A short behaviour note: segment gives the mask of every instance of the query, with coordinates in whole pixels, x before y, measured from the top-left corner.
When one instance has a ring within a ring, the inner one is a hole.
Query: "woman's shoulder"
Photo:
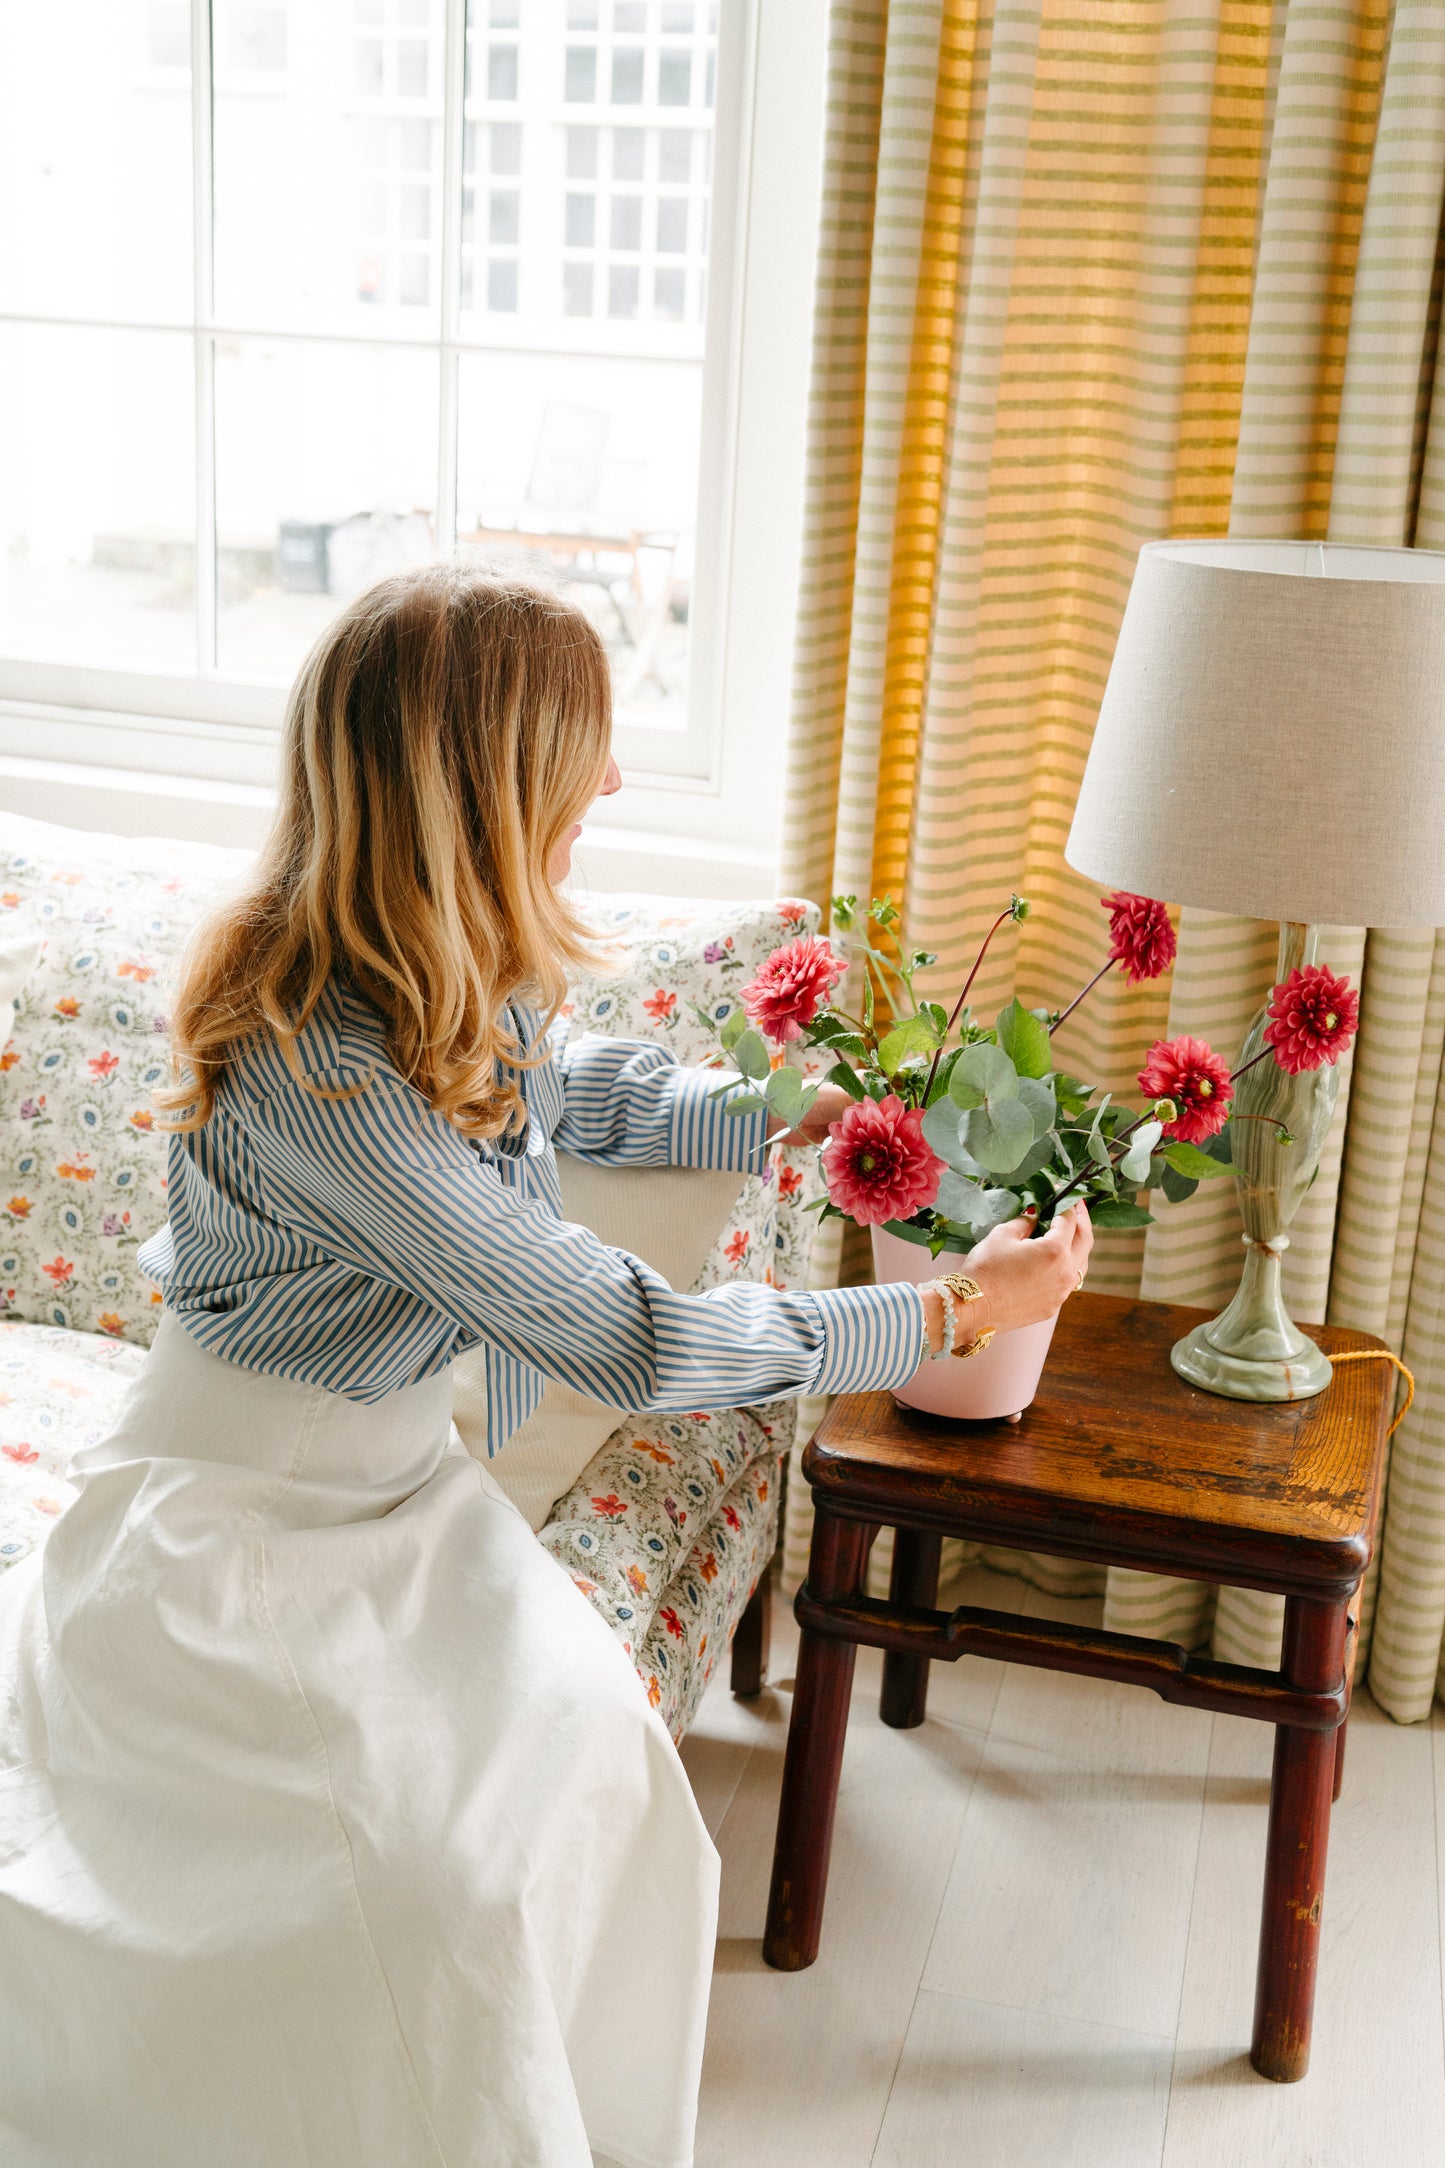
[[[382,1017],[348,983],[334,977],[326,986],[311,1013],[297,1033],[288,1054],[273,1035],[257,1035],[233,1059],[227,1081],[234,1096],[244,1104],[321,1088],[354,1093],[371,1085],[415,1097],[391,1061]]]

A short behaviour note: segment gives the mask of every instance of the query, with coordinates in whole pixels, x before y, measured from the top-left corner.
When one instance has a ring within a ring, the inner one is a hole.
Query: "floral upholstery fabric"
[[[77,1492],[67,1478],[74,1455],[103,1438],[113,1426],[130,1381],[144,1364],[144,1350],[121,1341],[42,1326],[0,1322],[0,1567],[9,1567],[40,1545]]]
[[[793,1403],[777,1402],[752,1408],[647,1416],[620,1427],[592,1460],[581,1481],[557,1502],[538,1539],[568,1571],[633,1656],[651,1699],[677,1736],[685,1727],[774,1546],[781,1453],[792,1440]]]
[[[36,1546],[75,1493],[64,1474],[74,1453],[106,1432],[159,1320],[160,1294],[136,1269],[135,1249],[165,1218],[165,1146],[150,1105],[165,1068],[168,986],[182,945],[199,919],[244,877],[250,854],[205,846],[79,833],[0,813],[0,936],[34,933],[44,947],[20,994],[11,1036],[0,1050],[0,1367],[0,1570]],[[622,1425],[542,1534],[622,1637],[673,1731],[684,1728],[772,1547],[780,1454],[791,1441],[792,1407],[652,1419]],[[671,904],[654,898],[580,895],[577,902],[613,953],[598,975],[578,981],[563,1011],[567,1033],[662,1038],[684,1063],[716,1055],[715,1027],[737,1004],[740,987],[777,943],[816,926],[813,907],[793,902]],[[696,1285],[705,1289],[735,1278],[805,1286],[820,1180],[814,1155],[775,1148],[749,1180]],[[627,1575],[646,1576],[645,1603]]]

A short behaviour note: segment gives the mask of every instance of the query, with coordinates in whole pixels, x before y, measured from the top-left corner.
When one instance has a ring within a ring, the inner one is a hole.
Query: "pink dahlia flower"
[[[847,974],[847,961],[837,956],[827,939],[814,935],[800,936],[773,951],[740,993],[749,1022],[779,1043],[797,1040],[827,1001],[836,982]]]
[[[1264,1039],[1273,1049],[1278,1066],[1292,1075],[1334,1064],[1345,1054],[1359,1025],[1359,997],[1346,978],[1335,975],[1320,965],[1293,969],[1288,978],[1272,990]]]
[[[922,1137],[922,1111],[906,1108],[896,1094],[877,1101],[866,1099],[852,1103],[831,1127],[823,1155],[823,1166],[830,1202],[861,1225],[872,1225],[910,1217],[935,1203],[944,1165]]]
[[[1124,964],[1127,981],[1132,985],[1157,978],[1172,966],[1177,950],[1176,936],[1164,903],[1126,892],[1118,892],[1101,898],[1102,907],[1110,914],[1110,957]]]
[[[1167,1098],[1174,1102],[1178,1111],[1174,1120],[1165,1125],[1164,1136],[1199,1145],[1224,1128],[1234,1092],[1227,1063],[1203,1040],[1186,1035],[1171,1041],[1155,1041],[1137,1080],[1141,1090],[1152,1100]]]

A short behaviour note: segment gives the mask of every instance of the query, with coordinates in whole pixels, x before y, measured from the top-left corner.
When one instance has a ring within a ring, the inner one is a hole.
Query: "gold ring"
[[[1086,1274],[1081,1272],[1078,1277],[1074,1293],[1081,1292],[1084,1286]]]

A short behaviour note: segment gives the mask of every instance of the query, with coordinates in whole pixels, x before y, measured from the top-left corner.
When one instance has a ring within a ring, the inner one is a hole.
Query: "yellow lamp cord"
[[[1415,1397],[1416,1385],[1414,1375],[1398,1356],[1386,1349],[1369,1349],[1336,1354],[1330,1357],[1332,1366],[1350,1362],[1378,1360],[1389,1362],[1406,1381],[1407,1394],[1403,1405],[1396,1414],[1387,1433],[1387,1440],[1393,1437],[1408,1413]]]

